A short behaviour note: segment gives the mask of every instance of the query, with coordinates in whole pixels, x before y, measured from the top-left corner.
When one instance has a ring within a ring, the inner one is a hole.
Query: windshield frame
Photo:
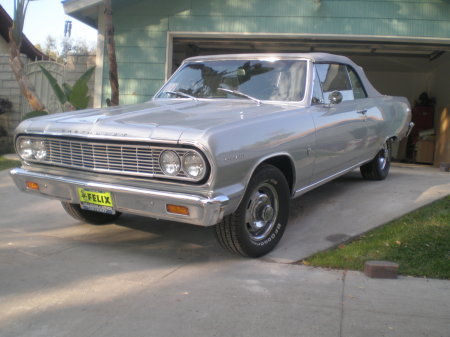
[[[273,103],[280,104],[289,104],[304,105],[310,102],[311,90],[309,83],[310,83],[311,76],[312,60],[308,58],[295,56],[290,57],[285,55],[282,57],[269,54],[265,55],[257,55],[253,57],[248,55],[240,55],[228,55],[222,58],[218,58],[217,55],[207,56],[199,58],[189,58],[183,61],[179,67],[156,93],[151,100],[180,100],[186,101],[188,100],[193,100],[189,98],[175,97],[168,98],[157,97],[164,92],[167,85],[187,64],[200,63],[211,61],[227,61],[232,60],[247,61],[282,61],[287,60],[302,61],[306,62],[305,88],[302,100],[297,101],[275,100],[267,100],[261,99],[260,102],[267,104]],[[198,101],[220,101],[218,100],[237,101],[242,102],[247,100],[236,98],[197,98]],[[247,101],[251,102],[253,101],[249,100]]]

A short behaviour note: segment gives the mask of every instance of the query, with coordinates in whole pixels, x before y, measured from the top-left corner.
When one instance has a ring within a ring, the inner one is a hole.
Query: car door
[[[313,119],[316,127],[316,140],[314,151],[315,158],[313,180],[315,182],[325,179],[358,163],[364,156],[365,143],[367,138],[366,117],[366,112],[355,97],[351,82],[346,65],[334,63],[315,64],[314,92],[312,102]],[[335,104],[330,102],[329,95],[338,91],[342,96],[342,102]]]
[[[367,135],[364,147],[364,152],[361,160],[371,159],[379,151],[381,146],[386,141],[382,137],[383,133],[382,130],[384,127],[385,119],[383,115],[382,106],[378,106],[377,103],[378,98],[368,98],[367,93],[356,71],[351,67],[347,65],[347,68],[353,91],[355,103],[357,104],[357,111],[365,117],[365,123],[367,131]]]

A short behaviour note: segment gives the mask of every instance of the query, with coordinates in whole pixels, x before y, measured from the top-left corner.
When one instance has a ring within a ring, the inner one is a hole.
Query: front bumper
[[[146,189],[126,186],[125,185],[102,183],[85,180],[34,172],[19,168],[10,170],[10,174],[16,185],[19,189],[25,192],[36,193],[40,195],[73,203],[80,203],[77,189],[80,187],[102,192],[111,192],[114,203],[114,209],[121,212],[132,213],[159,219],[169,220],[193,224],[203,226],[209,226],[214,225],[221,221],[224,215],[224,209],[229,200],[227,196],[218,196],[213,198],[209,198],[195,195]],[[183,206],[189,208],[189,215],[184,215],[169,213],[166,209],[167,204],[173,204]],[[39,190],[28,189],[26,183],[30,181],[39,184]]]

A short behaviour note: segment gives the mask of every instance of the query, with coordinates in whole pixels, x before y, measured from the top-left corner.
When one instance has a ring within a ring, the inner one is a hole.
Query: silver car
[[[406,136],[412,127],[410,106],[406,98],[381,95],[369,82],[361,68],[345,57],[321,53],[305,54],[256,54],[195,57],[186,60],[151,101],[142,104],[60,113],[23,121],[16,130],[15,145],[23,167],[11,170],[11,175],[20,190],[60,200],[68,214],[79,220],[95,224],[112,222],[123,212],[204,226],[215,226],[217,237],[221,245],[232,252],[245,256],[258,257],[271,251],[281,239],[288,220],[289,200],[359,167],[363,178],[382,181],[389,174],[391,143]]]

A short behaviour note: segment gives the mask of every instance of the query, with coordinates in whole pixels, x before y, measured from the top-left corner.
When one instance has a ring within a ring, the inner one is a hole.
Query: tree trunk
[[[33,85],[29,83],[27,78],[24,74],[23,70],[24,66],[20,57],[20,43],[18,44],[15,39],[12,32],[12,27],[9,30],[9,36],[10,40],[9,43],[10,55],[9,62],[10,60],[10,65],[14,73],[22,94],[27,100],[33,110],[38,111],[46,111],[45,106],[41,102],[35,93]]]
[[[114,30],[112,19],[112,9],[111,0],[104,0],[105,12],[105,18],[106,42],[108,55],[109,65],[109,77],[111,89],[111,97],[110,104],[114,106],[119,105],[119,92],[118,73],[117,66],[115,49]]]

